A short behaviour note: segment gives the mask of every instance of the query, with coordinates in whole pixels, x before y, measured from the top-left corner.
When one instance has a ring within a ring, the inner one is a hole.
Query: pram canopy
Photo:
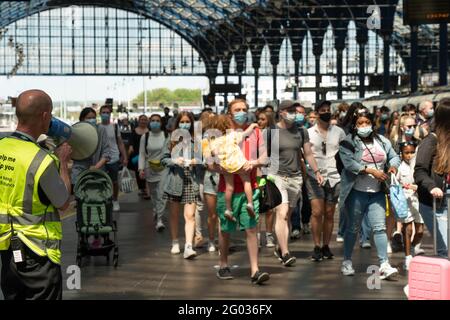
[[[75,185],[74,189],[74,193],[75,197],[85,203],[89,203],[93,204],[98,203],[104,203],[108,199],[112,198],[113,194],[113,185],[112,181],[108,175],[103,171],[95,169],[90,169],[82,172],[79,176]]]

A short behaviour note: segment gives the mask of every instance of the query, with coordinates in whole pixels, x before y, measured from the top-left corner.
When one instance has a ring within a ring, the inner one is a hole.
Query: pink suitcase
[[[434,257],[416,256],[411,261],[409,270],[408,281],[409,292],[408,297],[409,300],[450,300],[450,261],[446,259],[438,257]],[[437,226],[435,214],[436,210],[436,200],[434,200],[433,207],[434,218],[433,225],[433,229],[436,230]],[[434,254],[437,256],[436,241],[436,232],[433,232]],[[450,244],[450,223],[448,223],[447,234],[447,244]],[[450,195],[448,191],[445,198],[450,209]],[[450,257],[450,249],[447,256]]]

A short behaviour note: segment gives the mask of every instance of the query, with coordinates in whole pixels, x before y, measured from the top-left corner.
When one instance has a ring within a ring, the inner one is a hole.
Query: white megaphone
[[[47,136],[53,138],[58,145],[66,141],[72,148],[72,152],[71,156],[72,160],[81,161],[85,160],[93,156],[97,149],[98,148],[99,140],[97,129],[94,125],[88,122],[81,122],[75,123],[72,127],[56,118],[52,118],[51,121]]]

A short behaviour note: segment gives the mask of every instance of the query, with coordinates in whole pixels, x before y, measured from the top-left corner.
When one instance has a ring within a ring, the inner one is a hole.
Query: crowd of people
[[[245,100],[237,99],[229,103],[226,114],[217,114],[207,107],[198,115],[183,111],[164,109],[164,115],[141,115],[135,122],[123,117],[116,125],[111,120],[112,107],[102,106],[99,111],[101,123],[96,122],[97,112],[92,108],[85,108],[80,115],[80,121],[88,121],[97,126],[100,139],[99,148],[91,159],[74,163],[72,170],[72,185],[79,173],[88,168],[104,169],[114,182],[114,210],[119,211],[117,174],[122,167],[127,167],[135,172],[140,198],[151,200],[156,230],[161,233],[169,223],[171,240],[170,252],[192,260],[196,255],[196,248],[204,242],[201,218],[207,218],[208,234],[207,248],[209,252],[220,251],[220,266],[216,276],[223,280],[233,278],[228,262],[230,234],[238,229],[245,232],[251,271],[251,282],[261,284],[271,277],[258,266],[258,247],[274,248],[274,254],[283,266],[292,266],[297,259],[289,252],[289,242],[305,234],[312,234],[311,260],[317,262],[334,257],[332,236],[336,210],[339,216],[337,243],[343,242],[344,252],[341,273],[348,276],[356,274],[352,264],[352,255],[357,239],[361,248],[372,248],[372,238],[377,251],[381,279],[389,279],[398,275],[398,270],[390,265],[388,254],[394,251],[405,251],[404,269],[408,270],[412,257],[424,253],[421,244],[425,226],[433,233],[433,198],[437,201],[438,253],[447,256],[447,202],[442,200],[450,184],[450,99],[443,99],[435,107],[431,101],[422,101],[418,107],[409,104],[394,112],[385,106],[371,111],[358,101],[350,105],[342,102],[333,113],[330,101],[317,102],[313,110],[307,110],[299,101],[283,100],[277,108],[267,105],[249,116],[249,107]],[[400,183],[407,198],[408,216],[404,219],[396,219],[388,197],[391,180]],[[266,212],[260,212],[261,181],[273,180],[281,195],[281,204]],[[184,249],[180,250],[179,214],[182,209],[184,220]]]

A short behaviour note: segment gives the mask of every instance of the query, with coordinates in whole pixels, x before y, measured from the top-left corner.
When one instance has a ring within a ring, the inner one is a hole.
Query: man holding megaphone
[[[16,113],[18,124],[16,131],[10,136],[0,140],[1,164],[6,165],[13,170],[0,170],[0,249],[2,261],[1,280],[1,289],[6,300],[42,299],[62,299],[61,249],[62,229],[58,210],[68,209],[71,186],[68,167],[72,150],[68,143],[63,143],[54,154],[40,147],[36,142],[39,136],[48,132],[52,116],[52,99],[42,90],[28,90],[19,95],[16,107]]]

